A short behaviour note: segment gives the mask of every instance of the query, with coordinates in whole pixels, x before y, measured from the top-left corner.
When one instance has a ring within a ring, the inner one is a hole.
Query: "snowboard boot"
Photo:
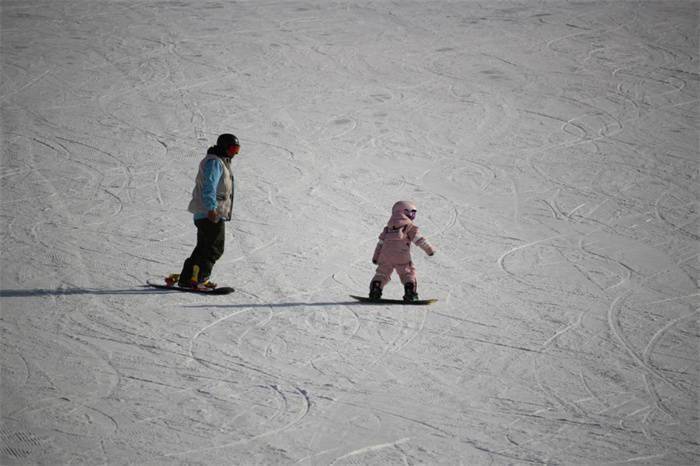
[[[202,282],[197,285],[201,288],[212,289],[213,289],[217,287],[219,285],[216,283],[212,282],[207,278]]]
[[[419,299],[418,295],[416,291],[416,284],[411,282],[404,284],[404,286],[405,292],[403,298],[404,302],[411,302],[416,301]]]
[[[181,274],[178,279],[178,286],[184,288],[197,288],[199,284],[199,280],[198,280],[200,269],[199,265],[192,265],[192,272],[190,278],[185,275]]]
[[[370,300],[377,300],[381,299],[382,295],[382,293],[381,282],[377,281],[372,281],[370,285],[370,289],[369,296]]]
[[[165,282],[167,286],[173,286],[177,284],[179,280],[180,274],[170,274],[169,276],[165,278]]]

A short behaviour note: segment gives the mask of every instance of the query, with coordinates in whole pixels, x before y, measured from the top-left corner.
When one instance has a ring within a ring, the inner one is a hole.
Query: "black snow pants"
[[[182,286],[189,286],[192,281],[200,283],[208,279],[217,260],[223,255],[225,238],[225,222],[220,219],[217,223],[211,222],[208,218],[195,220],[195,224],[197,228],[197,243],[190,257],[185,260],[180,276],[179,283]]]

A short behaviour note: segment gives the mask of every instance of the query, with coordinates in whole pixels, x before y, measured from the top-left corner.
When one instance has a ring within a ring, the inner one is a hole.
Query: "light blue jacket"
[[[230,169],[224,166],[225,162],[217,157],[209,154],[200,164],[200,170],[198,174],[192,200],[188,209],[192,212],[195,220],[207,218],[208,211],[215,210],[219,211],[219,219],[230,220],[233,201],[233,178],[232,174],[224,174],[225,171],[230,173]],[[221,179],[225,176],[230,176],[230,180]]]

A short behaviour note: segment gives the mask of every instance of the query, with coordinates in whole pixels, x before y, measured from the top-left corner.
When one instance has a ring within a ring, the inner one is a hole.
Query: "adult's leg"
[[[212,222],[207,219],[200,219],[195,221],[197,229],[197,243],[190,257],[185,261],[180,278],[180,284],[186,286],[192,283],[193,281],[198,283],[208,279],[215,263],[222,255],[224,251],[225,229],[225,224],[222,220],[216,223]]]
[[[202,219],[195,222],[198,228],[198,238],[197,245],[191,257],[194,268],[199,267],[199,272],[196,279],[199,283],[210,277],[214,265],[218,259],[222,256],[224,251],[225,229],[225,222],[221,220],[215,223],[207,219]]]

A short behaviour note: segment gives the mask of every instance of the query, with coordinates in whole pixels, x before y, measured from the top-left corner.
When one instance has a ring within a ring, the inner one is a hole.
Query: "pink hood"
[[[415,204],[410,201],[397,201],[392,208],[392,214],[387,224],[388,227],[402,227],[413,223],[411,219],[404,214],[404,210],[415,210],[416,208]]]

